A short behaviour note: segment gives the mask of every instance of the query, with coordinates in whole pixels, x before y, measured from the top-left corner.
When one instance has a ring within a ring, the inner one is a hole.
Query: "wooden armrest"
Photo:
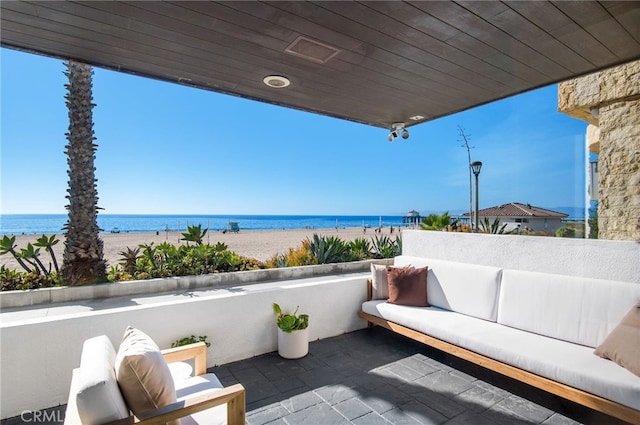
[[[105,425],[130,425],[134,424],[143,425],[162,425],[169,421],[172,421],[223,404],[227,403],[227,425],[245,425],[246,403],[245,388],[240,384],[236,384],[220,389],[213,389],[206,391],[156,410],[152,411],[146,418],[136,422],[133,416],[121,420],[110,422]]]
[[[367,282],[367,301],[371,301],[373,298],[373,292],[372,279],[368,279]]]
[[[203,342],[199,342],[178,347],[162,350],[162,353],[167,363],[171,363],[181,361],[192,359],[195,359],[195,370],[194,372],[196,376],[206,374],[206,344]]]

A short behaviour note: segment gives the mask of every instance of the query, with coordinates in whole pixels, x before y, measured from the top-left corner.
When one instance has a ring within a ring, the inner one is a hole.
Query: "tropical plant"
[[[299,307],[299,305],[293,313],[289,314],[283,313],[280,307],[277,303],[272,303],[273,310],[276,315],[276,324],[283,332],[290,333],[293,331],[298,330],[306,329],[309,324],[309,315],[305,314],[297,314]]]
[[[69,182],[67,198],[68,220],[64,227],[66,239],[61,273],[65,282],[71,285],[81,285],[92,284],[106,281],[106,265],[103,252],[103,243],[99,236],[100,229],[97,224],[98,200],[94,161],[97,147],[94,136],[92,110],[94,106],[92,94],[92,80],[93,70],[89,65],[69,60],[64,63],[68,70],[64,73],[68,78],[66,101],[69,119],[69,127],[66,136],[69,143],[65,146],[67,155]]]
[[[57,283],[58,273],[59,272],[56,257],[51,247],[59,242],[53,234],[50,238],[43,234],[34,244],[28,243],[26,247],[16,251],[15,236],[9,237],[5,235],[0,241],[0,255],[10,253],[27,273],[33,273],[37,275],[43,273],[47,278],[51,278],[53,283]],[[51,270],[51,262],[48,267],[45,266],[40,259],[40,247],[45,247],[55,265],[55,271]],[[55,272],[55,276],[51,275]]]
[[[53,246],[59,242],[59,239],[57,239],[55,234],[48,237],[43,234],[34,244],[35,246],[43,248],[48,252],[52,260],[56,273],[59,273],[59,268],[57,260],[53,250]]]
[[[449,228],[449,226],[456,227],[458,223],[458,219],[452,220],[450,216],[448,211],[441,215],[435,214],[430,214],[422,219],[421,228],[424,230],[445,230]]]
[[[124,261],[124,269],[127,273],[131,274],[135,273],[137,260],[140,255],[140,248],[136,248],[132,249],[127,246],[126,251],[122,251],[119,253],[121,256],[121,260]]]
[[[50,270],[47,270],[44,265],[39,259],[40,255],[40,248],[34,247],[31,243],[27,243],[27,248],[22,248],[19,254],[20,258],[27,262],[33,267],[33,271],[39,275],[42,270],[46,275],[50,275]]]
[[[314,233],[314,234],[311,240],[307,239],[309,249],[317,264],[324,264],[344,262],[349,254],[348,246],[344,241],[337,237],[333,236],[320,236]]]
[[[196,337],[194,334],[190,336],[179,339],[175,341],[171,344],[171,348],[174,348],[187,345],[192,344],[199,342],[204,342],[207,348],[211,346],[211,343],[207,341],[207,336],[200,336]]]
[[[108,277],[111,281],[136,280],[165,277],[208,274],[209,273],[252,270],[266,268],[265,264],[257,260],[245,257],[228,250],[226,244],[220,243],[213,245],[206,244],[189,246],[185,245],[174,246],[166,241],[156,246],[152,243],[139,245],[139,247],[134,249],[129,248],[125,251],[120,252],[122,262],[109,269]]]
[[[23,260],[21,255],[15,250],[17,246],[14,241],[16,240],[15,236],[9,237],[5,235],[0,241],[0,255],[5,255],[3,254],[11,253],[12,255],[20,265],[23,268],[28,272],[32,272],[32,269],[28,267]]]
[[[500,226],[500,220],[497,216],[491,224],[486,216],[482,218],[484,219],[480,222],[480,226],[479,233],[501,234],[510,233],[505,231],[507,226],[507,222]]]
[[[187,226],[187,232],[182,234],[183,238],[181,240],[187,241],[187,246],[190,242],[194,242],[197,245],[203,245],[203,239],[207,232],[207,228],[203,230],[201,225],[199,224],[196,226]]]

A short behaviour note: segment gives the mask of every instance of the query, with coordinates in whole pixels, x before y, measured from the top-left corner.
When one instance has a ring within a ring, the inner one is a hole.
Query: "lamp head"
[[[479,175],[482,165],[482,162],[478,161],[475,161],[471,163],[470,166],[473,172],[476,177]]]

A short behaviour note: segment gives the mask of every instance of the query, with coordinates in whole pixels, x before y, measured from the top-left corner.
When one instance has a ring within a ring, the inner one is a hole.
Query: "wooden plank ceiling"
[[[267,2],[135,1],[123,2],[1,1],[1,46],[63,58],[71,58],[101,67],[226,93],[386,128],[398,121],[410,126],[553,83],[640,58],[640,1],[600,2],[485,1],[347,2]],[[267,75],[286,76],[292,84],[285,88],[270,88],[262,82]]]

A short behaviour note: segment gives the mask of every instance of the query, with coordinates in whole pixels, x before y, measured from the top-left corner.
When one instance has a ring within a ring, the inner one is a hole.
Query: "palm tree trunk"
[[[73,61],[67,61],[65,74],[68,78],[66,101],[69,118],[69,130],[66,136],[69,143],[65,146],[67,155],[69,182],[67,198],[68,220],[64,228],[66,237],[63,257],[62,274],[65,283],[72,285],[87,285],[106,281],[106,265],[103,254],[103,243],[99,236],[100,229],[97,224],[98,201],[94,162],[96,148],[92,116],[93,103],[92,92],[92,79],[93,71],[91,66]]]

